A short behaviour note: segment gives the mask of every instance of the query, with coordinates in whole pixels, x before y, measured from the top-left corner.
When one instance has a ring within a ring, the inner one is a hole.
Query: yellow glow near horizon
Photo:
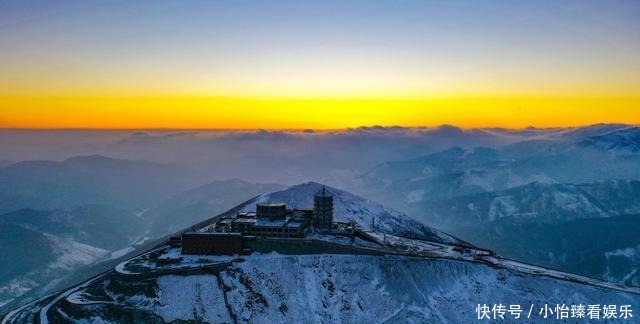
[[[529,126],[544,127],[577,126],[599,123],[619,123],[640,124],[640,98],[633,97],[599,98],[572,97],[550,98],[528,97],[465,97],[414,99],[261,99],[185,96],[187,97],[139,96],[124,97],[120,96],[14,97],[0,97],[0,128],[77,128],[130,129],[159,128],[182,129],[334,129],[371,125],[416,127],[450,124],[468,128],[475,127],[497,127],[520,128]]]
[[[479,5],[474,1],[410,0],[399,5],[394,1],[198,1],[168,1],[152,6],[136,0],[110,3],[86,1],[62,1],[53,5],[17,2],[0,7],[0,128],[74,128],[139,129],[143,128],[204,129],[334,129],[367,125],[431,126],[448,123],[464,127],[528,127],[576,126],[597,123],[640,123],[640,21],[636,2],[566,1],[500,1]]]

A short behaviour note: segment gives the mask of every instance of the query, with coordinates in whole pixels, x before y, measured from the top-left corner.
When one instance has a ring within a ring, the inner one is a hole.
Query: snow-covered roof
[[[287,228],[298,228],[302,226],[303,224],[303,222],[295,220],[290,220],[286,225]]]

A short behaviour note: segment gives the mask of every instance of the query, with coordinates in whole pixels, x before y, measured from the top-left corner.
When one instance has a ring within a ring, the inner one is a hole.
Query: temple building
[[[256,212],[245,212],[239,213],[233,218],[222,219],[216,225],[215,230],[220,231],[241,233],[244,235],[250,235],[264,237],[301,238],[305,236],[313,221],[313,210],[307,209],[287,209],[285,203],[279,203],[268,202],[256,204]]]
[[[314,226],[319,229],[324,230],[328,230],[332,229],[333,225],[333,194],[329,191],[328,191],[324,185],[314,196]]]
[[[256,212],[240,212],[233,216],[223,218],[201,231],[184,233],[181,238],[176,238],[169,242],[175,247],[182,245],[182,254],[233,254],[248,253],[248,247],[244,247],[244,242],[254,240],[258,238],[305,238],[310,231],[314,228],[323,232],[328,232],[334,229],[334,217],[333,194],[324,187],[314,194],[314,204],[313,209],[288,209],[286,204],[277,202],[264,202],[256,204]]]

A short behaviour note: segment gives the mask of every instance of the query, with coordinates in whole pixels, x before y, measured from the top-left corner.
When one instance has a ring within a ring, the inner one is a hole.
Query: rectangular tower
[[[325,186],[314,195],[314,227],[321,229],[328,230],[332,229],[333,223],[333,196],[331,192],[327,190]]]

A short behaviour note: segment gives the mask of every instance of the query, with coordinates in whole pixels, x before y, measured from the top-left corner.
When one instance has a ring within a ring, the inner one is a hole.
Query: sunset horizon
[[[0,4],[0,41],[4,45],[0,61],[0,128],[83,128],[116,129],[133,128],[218,129],[341,129],[366,125],[431,126],[450,124],[466,128],[489,127],[574,127],[600,123],[640,124],[640,8],[632,2],[622,1],[611,4],[594,1],[491,2],[391,1],[372,2],[355,0],[312,2],[279,1],[274,3],[246,2],[159,1],[152,6],[143,2],[95,4],[72,0],[56,4],[21,4],[10,1]]]
[[[463,128],[484,128],[497,127],[514,129],[533,128],[577,127],[606,123],[640,124],[639,100],[631,100],[627,97],[618,98],[568,97],[553,98],[535,97],[508,98],[496,97],[465,97],[380,99],[376,98],[267,98],[239,98],[196,96],[68,96],[36,97],[0,97],[0,103],[5,107],[0,113],[0,129],[185,129],[238,130],[266,129],[273,130],[302,130],[306,129],[327,130],[354,128],[365,126],[433,127],[441,125],[453,125]]]

